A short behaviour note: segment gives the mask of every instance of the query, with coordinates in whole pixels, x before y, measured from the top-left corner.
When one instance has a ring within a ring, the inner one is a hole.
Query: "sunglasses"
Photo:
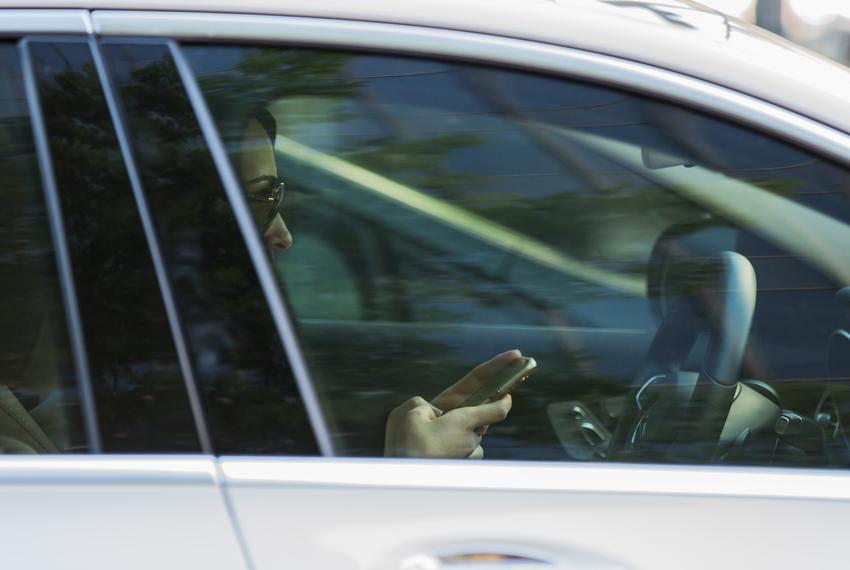
[[[266,230],[280,211],[280,207],[284,192],[285,184],[274,175],[264,175],[249,180],[244,183],[248,204],[257,222],[262,224],[262,230]]]

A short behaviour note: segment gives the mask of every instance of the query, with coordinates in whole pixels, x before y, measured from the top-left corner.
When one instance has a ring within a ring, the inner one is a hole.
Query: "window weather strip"
[[[141,220],[176,349],[180,368],[184,379],[194,420],[202,451],[207,454],[213,454],[213,448],[193,370],[191,365],[186,341],[178,315],[176,305],[152,219],[126,129],[119,103],[97,41],[92,36],[89,41],[99,77],[115,130]]]
[[[325,456],[334,456],[333,447],[329,431],[324,421],[318,399],[311,382],[303,356],[262,243],[228,158],[214,121],[192,72],[175,42],[169,41],[168,45],[182,82],[199,121],[202,132],[209,148],[241,232],[270,308],[275,325],[289,360],[321,453]]]
[[[29,107],[40,173],[44,189],[49,221],[57,263],[73,356],[74,367],[78,382],[84,418],[84,424],[91,453],[102,453],[102,448],[98,427],[97,414],[76,292],[58,192],[49,150],[46,128],[42,115],[36,80],[29,51],[30,39],[24,39],[19,44],[26,97]]]

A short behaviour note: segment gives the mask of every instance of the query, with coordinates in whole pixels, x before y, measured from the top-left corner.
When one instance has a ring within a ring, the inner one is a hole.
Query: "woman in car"
[[[406,457],[481,458],[484,454],[481,441],[489,425],[502,421],[508,416],[512,403],[511,396],[476,406],[458,407],[463,401],[489,379],[522,356],[519,350],[511,350],[502,353],[479,365],[429,402],[419,396],[412,397],[392,410],[387,420],[385,438],[385,455]],[[286,251],[294,244],[293,237],[282,216],[280,206],[283,193],[283,185],[278,177],[273,145],[276,137],[276,120],[265,108],[253,113],[244,125],[242,142],[237,167],[243,190],[270,254],[274,256]]]

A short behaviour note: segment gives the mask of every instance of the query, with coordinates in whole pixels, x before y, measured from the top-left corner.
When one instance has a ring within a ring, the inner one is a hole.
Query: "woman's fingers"
[[[474,430],[479,429],[484,426],[500,422],[506,419],[512,405],[512,399],[509,393],[508,395],[496,401],[472,407],[464,408],[454,411],[459,412],[463,412],[466,419],[466,426]]]
[[[410,413],[415,413],[421,416],[421,420],[426,421],[433,419],[442,415],[443,413],[440,409],[434,406],[423,398],[416,396],[407,400],[398,406],[390,413],[386,424],[384,449],[385,455],[390,456],[400,455],[404,453],[399,447],[398,437],[401,430],[401,424]]]
[[[472,382],[477,383],[476,389],[487,379],[499,372],[516,360],[522,357],[521,351],[517,349],[513,349],[499,354],[487,361],[476,366],[464,379],[470,378]]]
[[[432,404],[419,396],[415,396],[410,398],[395,408],[390,414],[388,420],[388,424],[396,424],[406,415],[412,411],[417,409],[422,410],[428,409],[434,416],[438,417],[443,414],[442,410]]]
[[[454,409],[479,388],[494,376],[523,356],[517,348],[497,355],[485,362],[478,365],[460,380],[445,390],[432,400],[432,404],[445,411]]]
[[[430,405],[425,399],[419,396],[415,396],[410,398],[398,406],[394,411],[398,411],[401,415],[413,409],[425,405]]]
[[[421,457],[483,457],[483,450],[480,445],[483,436],[490,425],[505,420],[511,408],[512,399],[510,395],[496,401],[476,406],[451,409],[453,401],[459,403],[484,382],[520,357],[521,353],[517,349],[503,353],[478,366],[460,381],[431,403],[418,396],[412,397],[398,406],[391,412],[387,421],[385,440],[385,454],[390,455]],[[443,405],[449,410],[446,414],[440,409]]]

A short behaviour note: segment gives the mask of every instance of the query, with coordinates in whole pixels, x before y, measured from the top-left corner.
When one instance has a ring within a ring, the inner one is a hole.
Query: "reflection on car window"
[[[149,251],[113,126],[88,44],[84,42],[35,42],[29,46],[37,79],[67,236],[101,432],[105,452],[153,452],[200,451],[200,445]]]
[[[181,322],[184,328],[215,451],[219,453],[277,454],[314,454],[318,452],[294,379],[259,283],[194,114],[166,46],[109,43],[102,46],[126,114],[144,188],[161,243]],[[274,188],[261,179],[254,193],[269,193]]]
[[[352,455],[381,455],[385,415],[411,394],[430,397],[492,355],[515,347],[538,360],[538,372],[517,391],[508,421],[491,427],[483,442],[489,458],[838,466],[850,465],[843,429],[850,397],[847,323],[839,317],[846,299],[837,293],[849,284],[850,203],[843,188],[847,169],[759,132],[657,100],[593,84],[481,66],[421,59],[285,48],[183,46],[228,145],[237,174],[244,166],[246,122],[263,110],[275,121],[275,171],[287,187],[279,213],[291,239],[275,257],[280,284],[296,317],[304,353],[340,452]],[[324,266],[346,269],[323,274]]]
[[[0,220],[0,313],[3,323],[0,340],[0,453],[48,453],[89,451],[83,427],[77,381],[71,360],[67,331],[43,194],[37,167],[28,113],[25,102],[17,49],[13,43],[0,43],[0,168],[2,216]]]

